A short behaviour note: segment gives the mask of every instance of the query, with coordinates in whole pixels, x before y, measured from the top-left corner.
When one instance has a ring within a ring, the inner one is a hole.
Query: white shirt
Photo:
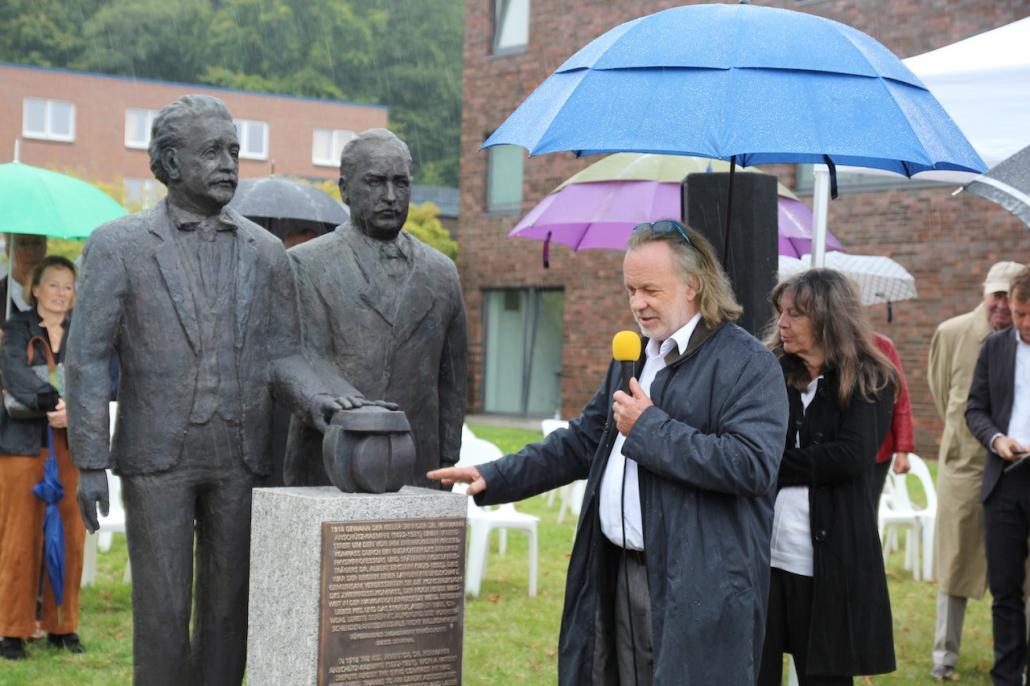
[[[813,550],[810,529],[809,487],[804,486],[793,486],[780,489],[775,500],[773,526],[771,540],[771,566],[798,575],[812,577],[814,573],[813,562]],[[819,382],[824,377],[820,375],[808,385],[807,389],[800,395],[805,412],[813,399]],[[796,447],[800,447],[800,431],[796,437]]]
[[[601,483],[599,507],[599,513],[602,531],[611,542],[618,546],[640,551],[644,549],[637,466],[636,462],[625,458],[621,451],[626,438],[619,432],[612,448]],[[701,317],[699,313],[659,345],[656,340],[651,339],[645,349],[646,360],[638,380],[645,394],[650,395],[650,388],[658,372],[666,367],[665,357],[675,346],[681,355],[686,349],[690,338]],[[625,513],[625,529],[623,533],[623,475],[625,471],[624,507]]]
[[[1015,439],[1024,447],[1030,446],[1030,344],[1023,342],[1017,328],[1013,327],[1017,342],[1015,365],[1012,409],[1009,424],[1007,428],[1007,435]]]

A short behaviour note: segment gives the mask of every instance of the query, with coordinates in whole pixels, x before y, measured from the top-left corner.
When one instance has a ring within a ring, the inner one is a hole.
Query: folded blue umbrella
[[[49,454],[44,463],[44,474],[42,480],[32,488],[32,492],[47,504],[43,528],[44,538],[44,558],[47,574],[53,590],[56,604],[60,606],[63,602],[65,563],[65,547],[63,523],[57,505],[64,496],[64,490],[58,476],[58,469],[54,446],[53,428],[47,425]]]

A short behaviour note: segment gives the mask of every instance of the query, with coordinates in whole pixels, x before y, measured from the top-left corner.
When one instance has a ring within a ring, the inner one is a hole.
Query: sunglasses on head
[[[635,232],[639,230],[647,230],[657,234],[666,234],[677,233],[690,247],[695,247],[684,227],[680,222],[673,220],[661,220],[654,222],[646,222],[638,225],[632,230]]]

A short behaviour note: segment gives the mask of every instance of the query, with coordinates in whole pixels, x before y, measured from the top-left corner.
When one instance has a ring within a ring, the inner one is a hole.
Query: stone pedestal
[[[376,588],[376,583],[362,582],[358,576],[341,576],[342,572],[370,570],[385,579],[394,573],[375,570],[405,570],[404,565],[391,567],[376,564],[398,562],[397,553],[384,543],[391,560],[378,556],[359,568],[353,556],[365,554],[359,546],[349,550],[344,533],[357,527],[336,527],[335,540],[324,523],[368,522],[372,531],[395,530],[419,531],[417,543],[424,544],[433,522],[466,517],[466,496],[409,486],[394,494],[346,494],[333,487],[312,488],[260,488],[253,492],[247,682],[252,686],[314,686],[324,680],[329,665],[319,665],[320,621],[324,643],[329,622],[362,622],[362,616],[336,617],[321,589],[331,582],[344,582],[349,592],[337,597],[356,597],[353,589]],[[409,638],[411,651],[405,653],[397,632],[387,632],[388,638],[370,642],[353,641],[363,654],[347,658],[329,653],[340,672],[371,677],[382,674],[408,672],[410,677],[433,667]],[[368,645],[391,645],[383,651],[392,654],[392,661],[383,661],[382,656],[368,655]],[[460,680],[461,607],[457,609],[457,670]],[[396,591],[370,592],[380,604],[390,602]],[[349,636],[376,636],[385,623],[368,624],[373,631],[353,632]],[[397,617],[396,607],[372,607],[390,617]],[[404,525],[403,520],[426,520],[426,526]],[[378,542],[364,547],[375,557]],[[332,557],[334,546],[343,552],[336,552],[335,571]],[[431,583],[431,574],[417,574]],[[463,564],[464,548],[462,543],[459,563]],[[443,653],[425,650],[426,655]]]

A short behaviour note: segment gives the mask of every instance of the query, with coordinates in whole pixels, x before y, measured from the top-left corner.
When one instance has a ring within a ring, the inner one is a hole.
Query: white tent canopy
[[[926,53],[906,59],[904,63],[918,76],[946,110],[990,168],[1030,144],[1030,17]]]
[[[992,167],[1030,144],[1030,17],[902,61],[919,77],[952,118],[988,167]],[[816,263],[822,263],[825,248],[826,216],[825,205],[828,200],[828,178],[820,164],[817,168],[813,200],[815,220],[813,246]],[[976,178],[975,174],[965,172],[931,171],[918,174],[915,179],[965,184]],[[840,167],[838,171],[855,171],[867,174],[878,174],[878,170]]]

